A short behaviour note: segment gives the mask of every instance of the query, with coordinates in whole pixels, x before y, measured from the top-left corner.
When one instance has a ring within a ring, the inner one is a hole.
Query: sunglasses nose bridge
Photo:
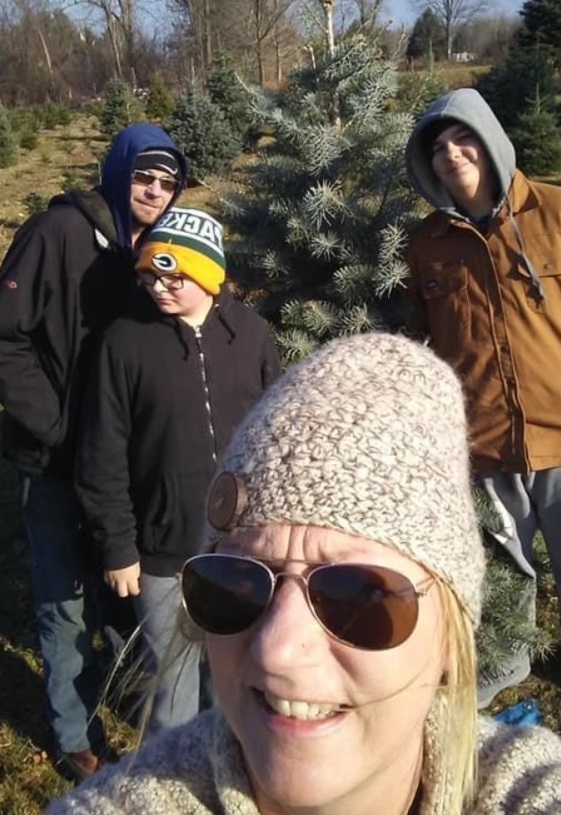
[[[269,570],[272,583],[272,587],[271,594],[268,605],[272,603],[280,587],[280,582],[282,578],[293,580],[300,584],[305,599],[309,609],[313,616],[317,619],[317,613],[313,606],[309,591],[308,576],[304,574],[289,572],[273,572]]]

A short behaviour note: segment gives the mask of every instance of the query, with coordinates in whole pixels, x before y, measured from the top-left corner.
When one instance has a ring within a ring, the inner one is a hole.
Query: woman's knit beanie
[[[280,523],[311,525],[347,532],[388,545],[423,565],[451,586],[476,625],[480,617],[484,557],[470,485],[467,434],[461,385],[450,367],[427,348],[400,336],[376,332],[335,340],[292,367],[270,388],[239,428],[221,460],[209,494],[208,511],[211,543],[231,530]]]

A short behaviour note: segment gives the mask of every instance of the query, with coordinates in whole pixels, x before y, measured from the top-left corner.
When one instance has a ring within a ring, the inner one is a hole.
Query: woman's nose
[[[254,630],[251,647],[252,657],[260,669],[271,674],[278,674],[287,669],[292,670],[296,667],[317,665],[325,652],[330,646],[328,635],[314,615],[307,601],[305,587],[300,581],[280,578],[273,598],[263,617]]]

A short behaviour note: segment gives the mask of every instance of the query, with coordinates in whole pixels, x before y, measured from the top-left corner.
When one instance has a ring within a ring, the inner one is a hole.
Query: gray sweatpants
[[[533,563],[533,540],[536,532],[541,530],[549,554],[558,597],[561,597],[561,468],[553,468],[523,475],[519,474],[495,473],[479,477],[480,484],[486,491],[503,522],[503,529],[494,535],[497,540],[509,553],[521,571],[535,580],[536,575]]]
[[[542,532],[550,558],[558,596],[561,598],[561,468],[553,468],[524,475],[503,473],[494,473],[478,477],[478,483],[485,490],[502,522],[502,530],[493,533],[496,540],[512,558],[518,569],[529,578],[527,591],[524,596],[529,620],[536,620],[536,576],[533,557],[533,539],[538,529]],[[498,676],[479,676],[478,697],[480,707],[486,707],[497,693],[524,680],[530,672],[530,664],[528,652],[515,652],[505,660]]]

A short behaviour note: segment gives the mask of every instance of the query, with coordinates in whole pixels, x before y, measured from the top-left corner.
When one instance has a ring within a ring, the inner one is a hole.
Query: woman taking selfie
[[[316,815],[551,815],[561,811],[561,739],[540,727],[520,730],[477,716],[474,634],[480,615],[484,559],[470,490],[465,422],[460,385],[449,367],[427,349],[402,338],[378,333],[336,340],[291,369],[262,399],[236,434],[222,460],[208,499],[209,526],[199,555],[186,562],[181,580],[187,614],[178,627],[186,641],[204,641],[220,706],[167,733],[117,765],[104,770],[49,808],[49,815],[299,815],[307,811]]]

